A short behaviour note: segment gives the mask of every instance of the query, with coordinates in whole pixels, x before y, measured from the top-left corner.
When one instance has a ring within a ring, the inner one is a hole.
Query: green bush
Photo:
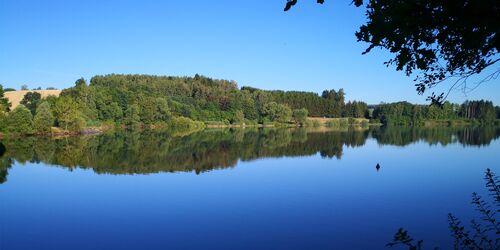
[[[168,123],[171,129],[200,129],[205,127],[205,124],[202,122],[198,121],[194,121],[189,118],[185,117],[173,117]]]
[[[33,125],[33,118],[31,113],[29,109],[28,109],[23,105],[18,105],[15,109],[10,112],[7,117],[7,126],[6,130],[11,133],[24,134],[31,134],[34,132]]]
[[[42,133],[47,133],[51,132],[51,128],[53,125],[55,121],[55,119],[53,115],[50,106],[51,105],[47,102],[43,102],[36,108],[36,113],[33,120],[34,128],[37,132]]]
[[[307,118],[308,114],[308,110],[304,108],[300,108],[302,109],[297,109],[293,110],[293,118],[295,123],[300,125],[303,126],[305,125]]]

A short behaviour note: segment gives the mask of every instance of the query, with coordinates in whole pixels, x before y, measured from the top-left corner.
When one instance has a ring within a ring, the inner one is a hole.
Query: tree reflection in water
[[[20,163],[33,162],[41,162],[70,169],[78,168],[91,169],[97,173],[124,174],[142,174],[164,172],[193,171],[198,174],[207,171],[234,167],[239,160],[246,161],[269,157],[284,157],[307,156],[319,153],[322,157],[341,159],[344,146],[354,147],[363,146],[368,138],[373,138],[381,145],[394,145],[403,146],[420,141],[444,145],[459,143],[465,146],[485,146],[500,136],[500,129],[496,127],[454,128],[443,127],[439,128],[374,128],[370,129],[352,128],[341,130],[275,129],[225,129],[200,131],[190,134],[177,135],[169,133],[146,131],[140,133],[120,132],[90,136],[83,136],[60,138],[29,138],[5,139],[0,144],[0,184],[7,180],[8,170],[15,161]]]

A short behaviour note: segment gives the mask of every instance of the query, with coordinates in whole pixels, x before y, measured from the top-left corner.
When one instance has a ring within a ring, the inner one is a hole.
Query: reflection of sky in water
[[[500,141],[496,140],[486,147],[465,147],[459,144],[430,146],[422,141],[405,147],[381,145],[369,138],[364,146],[352,148],[344,146],[342,159],[321,158],[319,154],[303,157],[268,158],[241,162],[234,168],[210,171],[197,175],[192,172],[128,175],[95,174],[92,170],[69,170],[30,163],[24,165],[16,164],[9,170],[8,181],[0,186],[0,249],[158,249],[199,248],[203,249],[270,248],[306,249],[319,248],[356,249],[383,249],[399,227],[407,228],[415,239],[423,239],[426,247],[451,248],[453,242],[447,227],[447,213],[452,212],[467,224],[475,213],[470,201],[472,191],[484,192],[483,172],[488,167],[500,174]],[[377,162],[382,166],[379,172],[374,169]]]

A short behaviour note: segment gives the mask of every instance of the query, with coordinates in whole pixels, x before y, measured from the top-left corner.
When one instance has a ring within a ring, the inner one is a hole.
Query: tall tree
[[[8,100],[8,99],[4,97],[4,90],[2,85],[0,83],[0,112],[6,112],[10,111],[10,107],[11,105]]]
[[[139,117],[140,110],[138,105],[134,104],[133,104],[129,106],[125,112],[124,117],[124,124],[129,128],[134,128],[139,126],[140,124],[140,115]]]
[[[54,105],[54,109],[53,109],[58,125],[62,128],[68,131],[76,132],[80,131],[84,128],[85,124],[85,120],[84,120],[80,111],[78,108],[78,104],[71,98],[67,96],[62,96],[57,98]]]
[[[37,107],[37,106],[41,99],[41,94],[37,92],[29,92],[25,94],[23,98],[20,102],[20,104],[22,104],[27,108],[29,109],[33,116],[35,114]]]
[[[265,116],[269,118],[271,121],[280,122],[286,122],[290,121],[290,120],[292,113],[291,109],[288,106],[274,102],[271,102],[264,105],[264,112]]]
[[[48,102],[42,102],[38,107],[36,111],[36,115],[35,115],[33,120],[34,128],[37,132],[41,133],[45,133],[50,132],[55,120],[51,110],[50,105]]]
[[[8,114],[7,119],[7,127],[6,129],[8,132],[22,134],[29,134],[33,133],[33,117],[31,113],[24,105],[20,104]]]
[[[297,109],[293,110],[293,118],[295,122],[296,123],[302,126],[304,125],[307,119],[308,114],[308,110],[304,108],[300,109]]]

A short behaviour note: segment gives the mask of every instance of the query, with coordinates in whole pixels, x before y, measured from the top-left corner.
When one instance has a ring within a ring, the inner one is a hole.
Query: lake
[[[215,129],[186,134],[174,134],[146,131],[139,133],[118,132],[107,134],[52,139],[42,138],[4,139],[0,145],[0,250],[19,249],[386,249],[385,244],[391,241],[398,228],[406,228],[414,239],[423,239],[426,249],[438,246],[442,249],[452,249],[453,243],[446,216],[451,212],[468,226],[471,219],[480,217],[471,203],[472,191],[487,197],[483,172],[488,168],[500,174],[500,128],[490,127],[476,128],[353,128],[342,130],[272,129]]]

